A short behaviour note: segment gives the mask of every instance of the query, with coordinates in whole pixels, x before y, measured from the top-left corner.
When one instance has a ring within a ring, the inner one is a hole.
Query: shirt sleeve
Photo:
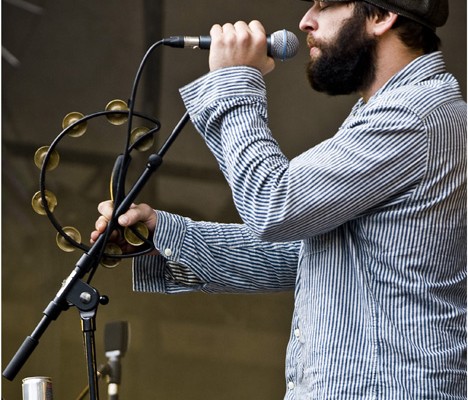
[[[133,274],[134,290],[167,293],[174,293],[192,291],[200,291],[212,293],[248,292],[271,292],[291,290],[294,288],[300,242],[280,243],[269,243],[258,240],[244,224],[222,224],[210,222],[195,222],[190,219],[158,210],[157,224],[154,237],[154,245],[161,255],[136,257],[133,262]]]
[[[270,241],[301,240],[330,231],[346,222],[383,207],[405,200],[424,174],[426,151],[427,146],[424,127],[420,119],[403,104],[380,104],[377,98],[348,118],[334,137],[323,142],[290,161],[282,153],[268,126],[265,84],[259,71],[248,67],[232,67],[215,71],[181,89],[181,94],[193,122],[215,156],[231,188],[236,206],[242,219],[260,239]],[[311,110],[311,131],[313,131],[313,110]]]

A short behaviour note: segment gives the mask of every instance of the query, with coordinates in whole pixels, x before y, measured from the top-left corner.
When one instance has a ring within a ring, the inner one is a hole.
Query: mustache
[[[318,40],[313,37],[312,34],[309,34],[306,39],[307,46],[310,48],[315,47],[321,47],[322,43]]]

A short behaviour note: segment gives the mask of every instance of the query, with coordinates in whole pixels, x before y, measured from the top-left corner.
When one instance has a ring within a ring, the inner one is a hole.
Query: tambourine
[[[93,113],[86,116],[79,112],[71,112],[64,117],[62,123],[62,131],[49,146],[43,146],[38,149],[34,156],[35,165],[40,169],[40,190],[36,192],[32,198],[32,207],[37,214],[47,216],[57,231],[56,242],[59,248],[67,253],[79,249],[85,252],[89,251],[90,247],[82,243],[80,232],[75,227],[62,225],[54,215],[54,211],[58,203],[56,195],[46,187],[46,173],[57,168],[60,162],[60,157],[57,148],[62,139],[66,137],[78,138],[84,135],[88,128],[88,122],[94,118],[105,117],[111,125],[122,125],[128,122],[129,118],[138,117],[145,123],[130,130],[127,140],[126,148],[123,154],[119,155],[115,163],[110,181],[110,196],[116,205],[125,194],[125,181],[130,153],[134,150],[143,152],[149,150],[153,146],[155,133],[159,131],[161,125],[158,120],[132,110],[130,115],[127,103],[121,100],[112,100],[106,106],[104,111]],[[135,252],[123,254],[119,246],[109,241],[106,245],[99,264],[110,269],[117,266],[122,258],[133,257],[147,253],[153,249],[152,241],[148,239],[149,233],[147,227],[141,222],[131,227],[127,227],[122,231],[125,240],[139,250]]]

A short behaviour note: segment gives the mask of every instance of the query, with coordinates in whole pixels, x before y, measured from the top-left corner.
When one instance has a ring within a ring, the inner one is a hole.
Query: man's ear
[[[369,26],[371,34],[372,32],[376,36],[381,36],[388,31],[389,31],[396,21],[398,17],[398,15],[392,12],[388,12],[383,16],[376,16],[369,21]]]

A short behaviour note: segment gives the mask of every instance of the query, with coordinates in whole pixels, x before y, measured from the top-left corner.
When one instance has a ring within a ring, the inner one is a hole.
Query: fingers
[[[112,200],[108,200],[98,204],[98,209],[99,213],[107,219],[108,222],[112,216],[112,214],[114,209]]]
[[[147,226],[150,231],[154,231],[156,223],[156,216],[155,212],[151,207],[143,203],[138,205],[132,204],[128,211],[119,217],[118,222],[121,226],[129,226],[133,225],[138,222],[142,222]]]
[[[249,28],[253,33],[260,34],[264,36],[266,36],[266,32],[264,27],[263,26],[259,21],[255,20],[254,20],[249,23]]]
[[[150,232],[154,232],[156,224],[156,213],[148,204],[132,204],[127,212],[123,214],[117,219],[120,226],[125,227],[133,225],[139,222],[143,222],[148,228]],[[113,215],[113,201],[103,201],[98,206],[98,210],[101,215],[97,219],[95,223],[95,231],[91,232],[90,240],[93,244],[101,234],[104,233],[107,228],[109,222]],[[115,235],[115,231],[111,235],[111,240]]]
[[[264,75],[274,69],[274,60],[267,56],[267,43],[264,26],[258,21],[254,20],[248,24],[243,21],[239,21],[233,24],[229,23],[222,25],[217,24],[212,26],[210,33],[212,39],[210,51],[210,69],[213,71],[224,67],[246,65],[259,69]]]
[[[150,218],[153,211],[150,207],[145,204],[135,205],[137,204],[132,204],[127,212],[121,215],[118,219],[118,224],[124,227],[132,225],[140,221],[144,222]],[[112,218],[114,209],[112,200],[110,200],[102,202],[98,205],[98,210],[101,215],[97,220],[95,226],[98,231],[102,231],[106,228],[108,221]]]
[[[110,200],[102,202],[98,205],[98,211],[102,214],[98,218],[95,223],[95,231],[91,232],[90,239],[90,243],[94,243],[98,238],[106,229],[109,221],[112,216],[113,208],[113,202]]]
[[[95,228],[99,233],[103,233],[107,227],[108,221],[109,220],[105,217],[101,215],[96,221],[95,224]]]
[[[245,49],[252,44],[266,42],[264,29],[262,25],[259,21],[253,21],[249,24],[243,21],[239,21],[235,23],[227,23],[221,26],[219,24],[213,25],[210,34],[212,38],[212,46],[218,44],[232,47],[237,46],[245,48]]]
[[[118,221],[119,225],[123,226],[123,227],[132,225],[136,223],[137,222],[141,221],[141,214],[140,207],[134,204],[132,204],[127,212],[121,215],[118,219]]]
[[[229,35],[242,35],[243,32],[248,32],[255,35],[258,34],[266,36],[265,30],[262,24],[257,20],[253,20],[248,24],[243,21],[237,21],[235,24],[227,23],[222,26],[218,24],[213,25],[211,29],[210,34],[212,37],[215,36],[217,37],[222,34]]]

